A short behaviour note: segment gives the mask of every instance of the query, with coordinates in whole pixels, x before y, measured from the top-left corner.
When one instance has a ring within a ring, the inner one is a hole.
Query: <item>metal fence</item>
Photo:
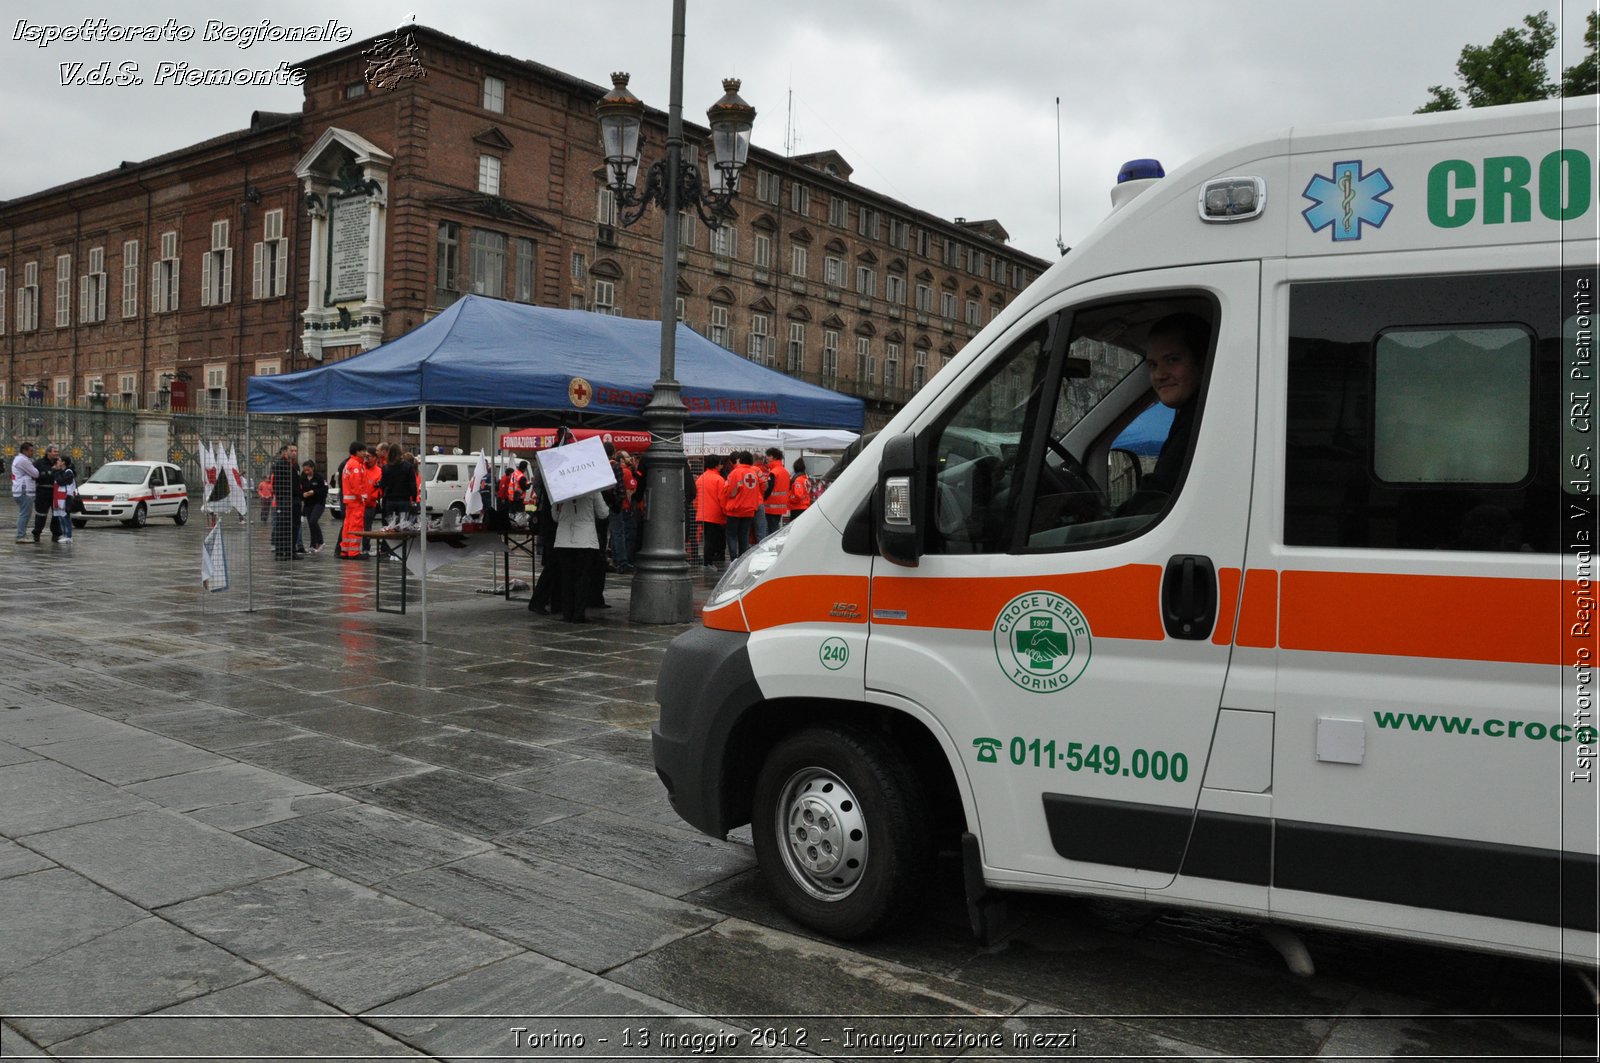
[[[50,444],[57,444],[78,469],[135,457],[136,417],[132,411],[91,406],[50,406],[30,404],[0,404],[0,450],[9,462],[22,442],[33,442],[41,449]]]

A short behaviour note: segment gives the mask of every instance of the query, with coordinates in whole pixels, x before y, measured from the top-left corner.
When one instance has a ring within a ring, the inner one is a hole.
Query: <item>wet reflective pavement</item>
[[[1002,941],[981,948],[966,929],[958,866],[946,858],[930,904],[895,933],[847,948],[808,934],[775,912],[761,885],[745,831],[719,842],[678,821],[649,763],[655,672],[674,630],[629,624],[626,583],[613,576],[607,609],[579,628],[486,593],[495,578],[482,558],[430,576],[430,645],[419,644],[420,617],[373,613],[373,563],[340,562],[328,551],[291,564],[272,562],[262,526],[228,524],[231,590],[208,594],[198,587],[201,528],[83,529],[72,547],[8,543],[0,557],[0,607],[11,641],[0,679],[0,1058],[678,1058],[692,1055],[851,1058],[1541,1058],[1594,1056],[1595,1019],[1574,978],[1555,967],[1323,932],[1305,935],[1319,973],[1296,978],[1247,922],[1103,902],[1014,897]]]

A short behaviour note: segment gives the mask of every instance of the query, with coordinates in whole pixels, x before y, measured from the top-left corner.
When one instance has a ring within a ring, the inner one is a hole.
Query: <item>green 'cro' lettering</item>
[[[1541,162],[1539,176],[1539,204],[1544,216],[1555,221],[1573,220],[1585,214],[1590,207],[1592,190],[1592,172],[1590,160],[1582,151],[1567,149],[1550,153]]]
[[[1460,192],[1476,188],[1475,168],[1465,160],[1444,160],[1432,167],[1428,176],[1428,216],[1433,226],[1445,228],[1459,227],[1470,222],[1475,214],[1475,203],[1471,195],[1461,195]]]
[[[1483,196],[1484,224],[1498,224],[1506,222],[1526,222],[1531,220],[1532,198],[1528,186],[1532,178],[1532,166],[1528,159],[1519,155],[1485,158],[1483,165],[1484,177]]]

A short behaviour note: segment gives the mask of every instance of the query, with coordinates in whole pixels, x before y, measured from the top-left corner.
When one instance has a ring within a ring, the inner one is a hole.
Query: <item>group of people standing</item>
[[[358,559],[371,556],[371,540],[362,537],[362,533],[370,530],[381,514],[384,525],[404,519],[416,520],[419,510],[420,480],[415,457],[391,442],[384,450],[381,462],[379,448],[360,442],[351,442],[347,457],[336,472],[340,486],[343,520],[336,554],[343,559]]]
[[[70,458],[55,444],[48,445],[42,456],[35,460],[35,445],[31,442],[22,442],[11,464],[12,494],[18,508],[16,543],[39,543],[47,521],[53,542],[69,545],[73,542],[72,502],[76,497],[76,475]],[[27,528],[32,517],[31,537]]]
[[[743,551],[810,507],[815,493],[803,459],[795,460],[793,474],[784,464],[783,450],[775,447],[767,449],[764,460],[749,451],[738,451],[726,456],[707,456],[703,462],[703,470],[695,482],[696,516],[702,527],[703,563],[706,568],[719,568],[738,557]]]

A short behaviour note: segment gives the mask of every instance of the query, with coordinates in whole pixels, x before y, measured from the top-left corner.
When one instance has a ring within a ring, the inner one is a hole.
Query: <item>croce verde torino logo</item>
[[[1025,690],[1046,693],[1063,690],[1077,680],[1088,666],[1092,649],[1092,638],[1086,618],[1072,602],[1060,595],[1045,591],[1033,591],[1017,596],[1001,609],[994,626],[994,645],[999,664],[1013,683]]]

